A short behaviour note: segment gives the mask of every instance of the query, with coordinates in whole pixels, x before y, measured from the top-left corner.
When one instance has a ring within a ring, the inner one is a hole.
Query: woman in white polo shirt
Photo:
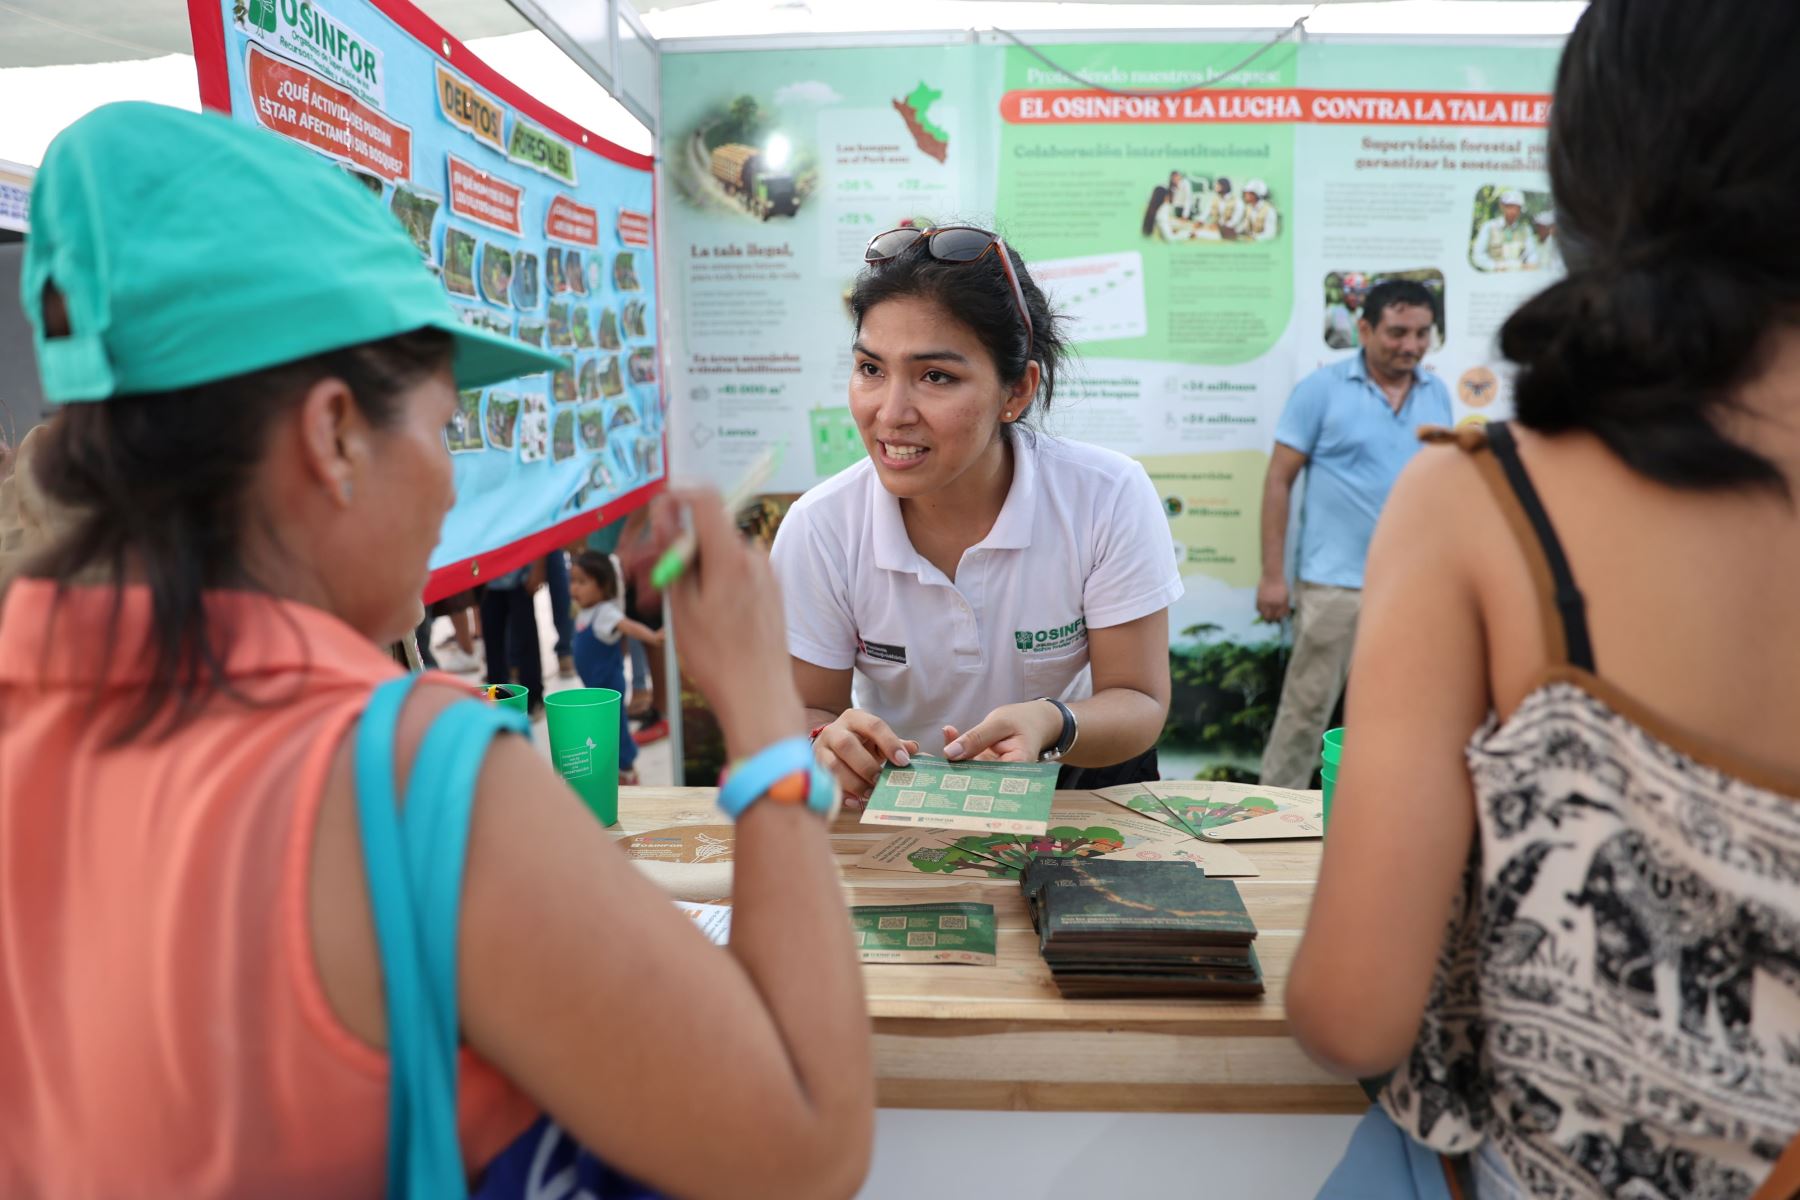
[[[1065,346],[1057,318],[1015,254],[994,233],[960,227],[895,229],[872,239],[851,299],[857,330],[848,401],[870,457],[811,490],[786,515],[771,553],[786,599],[789,643],[801,696],[816,727],[816,754],[852,795],[867,795],[884,761],[905,766],[913,753],[1023,760],[1062,758],[1064,786],[1090,787],[1156,778],[1155,749],[1170,699],[1167,608],[1182,592],[1161,503],[1142,467],[1118,453],[1037,433],[1022,423],[1048,408]]]

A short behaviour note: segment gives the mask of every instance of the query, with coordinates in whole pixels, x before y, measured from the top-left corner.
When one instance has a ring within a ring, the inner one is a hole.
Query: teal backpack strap
[[[372,915],[379,947],[390,1060],[389,1141],[387,1163],[388,1197],[425,1196],[434,1188],[453,1187],[437,1194],[460,1197],[465,1191],[461,1179],[443,1179],[442,1134],[432,1130],[444,1122],[443,1113],[431,1111],[435,1092],[425,1072],[429,1068],[428,996],[411,891],[407,879],[395,785],[394,736],[398,718],[416,679],[408,674],[376,688],[357,730],[354,756],[358,815]],[[449,1135],[454,1149],[455,1113],[450,1100]]]
[[[460,1027],[457,993],[457,948],[463,880],[470,820],[480,769],[494,735],[509,731],[531,737],[527,715],[473,699],[456,703],[441,713],[425,735],[410,779],[403,809],[402,829],[425,969],[435,1009],[447,1017],[450,1079],[454,1080],[456,1035]]]
[[[408,675],[377,687],[357,729],[354,753],[358,816],[373,918],[379,947],[388,1030],[391,1083],[387,1196],[397,1198],[466,1196],[466,1178],[459,1145],[456,1098],[458,1030],[455,984],[455,946],[469,817],[481,761],[492,735],[504,729],[530,731],[525,716],[472,700],[446,709],[427,732],[412,772],[404,815],[396,802],[394,744],[396,723],[417,677]]]

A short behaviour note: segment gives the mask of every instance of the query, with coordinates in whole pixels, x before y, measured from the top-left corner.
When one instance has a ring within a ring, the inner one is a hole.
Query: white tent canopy
[[[1040,0],[917,0],[905,6],[878,5],[862,0],[650,0],[638,6],[647,29],[656,39],[800,32],[825,33],[989,28],[1031,29],[1280,27],[1304,16],[1314,32],[1547,33],[1565,33],[1584,4],[1567,0],[1374,0],[1317,4],[1275,0],[1222,3],[1163,0],[1120,2],[1047,3]],[[191,52],[186,0],[0,0],[0,69],[154,58]],[[585,0],[580,4],[538,0],[417,0],[420,8],[462,41],[524,32],[544,18],[574,27],[567,14],[605,8],[605,0]]]
[[[0,160],[36,165],[54,134],[97,106],[118,100],[144,100],[198,110],[199,100],[186,0],[0,0],[0,105],[14,116],[0,127]],[[575,121],[632,150],[649,154],[653,140],[644,122],[620,105],[591,71],[546,38],[520,10],[503,0],[414,0],[423,11],[493,66]],[[593,0],[598,12],[605,12],[604,0]]]
[[[1041,0],[915,0],[901,7],[860,0],[676,0],[646,14],[645,22],[658,39],[710,38],[780,34],[833,34],[1002,28],[1016,31],[1281,29],[1305,18],[1307,31],[1318,34],[1535,36],[1567,34],[1586,5],[1586,0],[1331,0],[1321,3],[1295,3],[1291,0],[1110,2],[1054,3]]]
[[[1251,2],[1046,3],[1041,0],[916,0],[902,7],[861,0],[644,0],[642,20],[627,0],[415,0],[419,7],[491,65],[579,123],[634,151],[653,152],[654,44],[747,37],[836,35],[862,39],[883,33],[946,33],[997,28],[1044,35],[1093,30],[1282,30],[1303,19],[1311,35],[1543,36],[1565,34],[1585,7],[1585,0],[1344,0],[1325,3]],[[90,109],[114,100],[143,99],[194,109],[199,105],[185,0],[0,0],[0,110],[11,115],[0,127],[0,159],[35,165],[54,134]],[[622,106],[608,90],[614,79],[623,78],[628,103]]]
[[[145,59],[192,52],[186,0],[0,0],[0,69]],[[426,0],[418,6],[462,41],[530,30],[532,24],[504,0]]]

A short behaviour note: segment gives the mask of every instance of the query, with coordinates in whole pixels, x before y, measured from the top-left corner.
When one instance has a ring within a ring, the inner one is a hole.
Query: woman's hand
[[[943,726],[946,743],[945,758],[952,761],[985,760],[1036,762],[1045,749],[1055,744],[1062,732],[1062,715],[1056,706],[1043,699],[997,707],[974,727],[961,735],[953,726]]]
[[[910,755],[919,751],[918,743],[900,738],[885,722],[871,713],[853,708],[846,710],[822,730],[814,743],[815,757],[838,781],[847,799],[866,797],[872,790],[885,762],[902,767],[910,765]]]
[[[741,537],[717,493],[710,490],[671,490],[653,502],[654,541],[660,553],[680,535],[682,510],[689,512],[698,550],[696,558],[668,591],[679,631],[682,668],[703,693],[719,717],[731,760],[740,760],[785,737],[805,733],[804,717],[790,668],[781,595],[765,556]]]

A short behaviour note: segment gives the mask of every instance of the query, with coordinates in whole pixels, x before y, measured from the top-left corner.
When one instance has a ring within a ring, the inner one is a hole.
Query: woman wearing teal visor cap
[[[691,674],[720,715],[736,766],[720,801],[739,822],[731,947],[718,951],[629,862],[526,738],[522,715],[478,702],[445,677],[406,678],[376,647],[408,633],[454,485],[443,430],[457,409],[456,393],[555,365],[531,348],[460,325],[403,228],[363,187],[298,147],[219,117],[129,103],[97,109],[52,143],[36,181],[22,284],[46,396],[61,409],[34,438],[29,495],[58,512],[47,540],[0,593],[0,1195],[31,1196],[491,1196],[570,1156],[589,1195],[849,1196],[870,1153],[873,1096],[866,1008],[822,811],[835,797],[812,770],[774,582],[710,493],[665,497],[653,523],[665,546],[688,514],[701,561],[671,592]]]

